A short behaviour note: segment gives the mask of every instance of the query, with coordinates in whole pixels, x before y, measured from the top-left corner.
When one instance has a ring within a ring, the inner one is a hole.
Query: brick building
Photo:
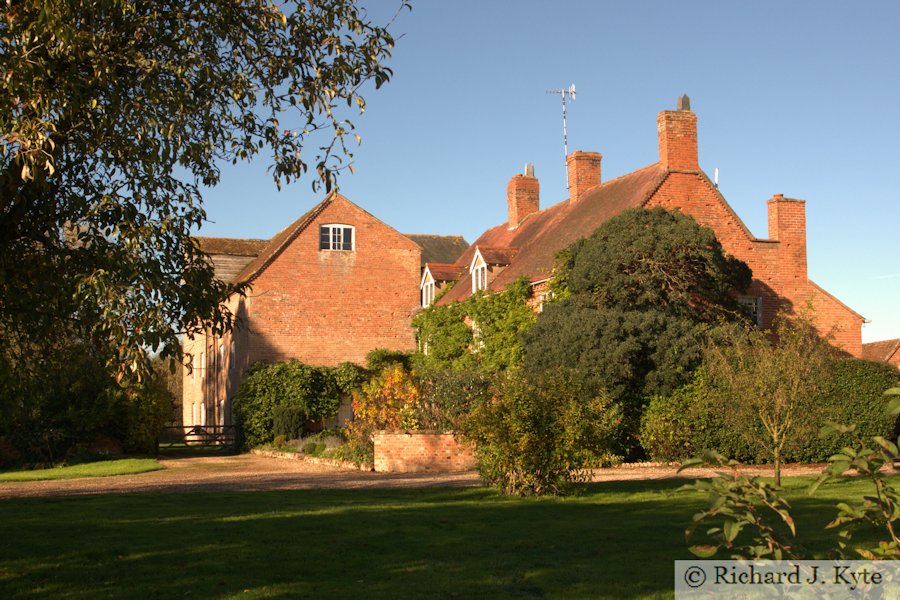
[[[439,305],[461,300],[478,290],[500,290],[523,275],[532,282],[533,302],[537,310],[545,296],[556,254],[580,238],[589,236],[601,223],[631,207],[661,207],[680,210],[714,230],[725,251],[749,264],[755,278],[742,300],[761,327],[770,328],[778,308],[801,309],[811,303],[819,332],[833,334],[836,343],[852,356],[862,355],[861,330],[864,318],[807,278],[805,201],[776,194],[768,201],[768,238],[756,238],[733,211],[715,185],[700,168],[698,158],[697,119],[686,96],[679,99],[678,110],[660,112],[657,119],[659,162],[609,181],[601,180],[601,153],[575,151],[567,157],[569,198],[542,210],[539,205],[539,182],[531,171],[512,177],[507,188],[508,221],[484,232],[453,264],[427,264],[422,283],[423,306],[430,304],[441,286],[456,279],[456,284],[437,301]]]
[[[371,349],[414,350],[416,341],[409,321],[420,305],[419,286],[424,261],[453,262],[468,245],[460,236],[402,235],[338,193],[333,193],[270,240],[256,240],[196,237],[198,244],[212,259],[218,277],[224,281],[249,282],[252,287],[245,297],[232,296],[227,304],[240,321],[240,326],[225,336],[209,334],[183,340],[184,351],[192,357],[192,369],[185,369],[183,385],[183,423],[187,425],[231,425],[231,402],[246,368],[258,361],[275,362],[295,358],[310,365],[333,366],[345,361],[360,363]]]
[[[890,339],[871,343],[863,344],[862,349],[862,358],[874,361],[885,362],[894,366],[900,369],[900,339]]]

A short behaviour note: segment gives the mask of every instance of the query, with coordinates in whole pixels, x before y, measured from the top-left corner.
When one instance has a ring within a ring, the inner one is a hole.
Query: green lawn
[[[162,465],[154,459],[120,459],[81,464],[70,466],[35,470],[4,472],[0,474],[0,482],[8,482],[65,479],[88,477],[101,477],[139,473],[163,469]]]
[[[681,482],[649,481],[592,484],[579,496],[560,499],[507,499],[486,488],[411,490],[372,490],[108,495],[87,497],[0,500],[0,597],[77,598],[172,598],[176,597],[307,598],[407,598],[411,597],[510,598],[603,598],[672,597],[673,560],[691,557],[685,548],[683,530],[704,499],[695,492],[678,492]],[[799,530],[813,549],[826,549],[823,525],[834,516],[834,501],[860,495],[866,488],[863,482],[847,481],[827,485],[813,498],[802,492],[810,480],[787,480]]]

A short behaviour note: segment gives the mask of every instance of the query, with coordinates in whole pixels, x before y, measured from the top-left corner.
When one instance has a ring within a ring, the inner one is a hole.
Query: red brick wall
[[[418,472],[422,471],[445,472],[472,470],[476,464],[474,451],[471,446],[457,441],[452,434],[422,433],[398,433],[381,431],[374,434],[374,469],[378,472]]]
[[[773,318],[785,299],[794,313],[802,312],[811,304],[815,321],[821,335],[833,335],[834,343],[850,354],[860,356],[862,351],[861,334],[862,319],[845,306],[809,281],[806,274],[806,239],[804,202],[775,197],[770,203],[770,229],[774,221],[780,240],[756,240],[707,178],[699,173],[671,173],[649,202],[647,206],[662,206],[668,209],[679,209],[695,218],[699,223],[713,229],[726,252],[746,262],[753,271],[754,280],[747,295],[762,297],[763,327],[771,328]]]
[[[586,190],[596,186],[601,183],[601,163],[602,157],[601,153],[576,151],[566,157],[570,199],[577,200]]]
[[[420,249],[416,244],[338,194],[309,226],[254,280],[246,301],[247,309],[249,364],[262,360],[271,362],[295,358],[309,364],[331,366],[347,361],[362,363],[367,352],[376,348],[410,351],[415,349],[414,332],[410,325],[411,317],[419,307]],[[319,251],[319,228],[320,224],[347,224],[355,227],[355,251]]]

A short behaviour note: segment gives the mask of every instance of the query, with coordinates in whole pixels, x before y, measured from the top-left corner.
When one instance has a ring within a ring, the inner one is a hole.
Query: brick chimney
[[[518,174],[512,177],[507,187],[508,205],[508,229],[515,229],[529,215],[539,210],[539,181],[534,175],[533,165],[527,163],[524,174]]]
[[[678,99],[677,111],[661,111],[657,118],[659,144],[660,162],[664,167],[677,170],[699,170],[697,138],[697,121],[696,114],[691,111],[689,98],[685,95]]]
[[[779,242],[778,256],[779,260],[779,271],[785,274],[785,279],[797,279],[801,284],[805,284],[807,277],[806,225],[805,206],[805,201],[796,199],[784,198],[783,194],[776,194],[767,202],[768,208],[768,222],[769,238]]]
[[[597,185],[601,182],[601,166],[602,154],[595,152],[584,152],[579,150],[573,152],[566,157],[568,182],[569,186],[569,198],[575,202],[588,189]]]

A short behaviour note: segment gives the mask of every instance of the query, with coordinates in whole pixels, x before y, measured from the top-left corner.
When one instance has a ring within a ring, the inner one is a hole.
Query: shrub
[[[272,411],[273,429],[273,433],[276,437],[282,436],[288,439],[299,439],[304,430],[304,426],[307,421],[307,413],[305,408],[291,405],[275,406]]]
[[[827,422],[840,423],[852,423],[856,426],[855,435],[863,439],[870,439],[876,436],[891,438],[894,432],[896,417],[876,408],[882,404],[884,389],[900,384],[900,376],[895,368],[888,364],[858,359],[841,359],[833,362],[829,373],[823,376],[821,388],[815,400],[815,426],[820,427]],[[825,437],[809,436],[792,452],[787,455],[789,460],[801,462],[823,462],[855,440],[848,433]]]
[[[381,348],[377,348],[367,353],[365,358],[368,371],[375,373],[379,373],[389,366],[395,365],[399,365],[406,370],[410,370],[412,357],[411,353]]]
[[[492,378],[479,370],[469,369],[434,368],[420,370],[414,376],[421,395],[420,421],[425,429],[447,431],[459,429],[462,419],[466,417],[474,406],[490,398]]]
[[[699,455],[708,450],[717,452],[731,459],[752,462],[761,457],[754,453],[738,432],[732,431],[729,424],[723,417],[723,413],[728,407],[717,402],[713,395],[704,371],[700,369],[694,373],[694,379],[668,396],[654,396],[642,414],[640,430],[640,443],[650,457],[658,461],[681,461]],[[754,426],[747,422],[746,427]]]
[[[512,495],[537,495],[562,493],[571,483],[587,478],[586,467],[595,462],[609,447],[621,421],[621,410],[605,396],[599,396],[587,401],[583,400],[580,380],[570,371],[553,371],[533,382],[518,373],[511,374],[498,385],[492,397],[478,404],[464,424],[462,435],[476,444],[479,472],[486,481],[500,486],[504,493]]]
[[[133,388],[126,390],[118,390],[124,426],[119,436],[123,449],[127,452],[149,453],[156,451],[156,443],[160,433],[171,419],[174,400],[164,380],[155,375]]]
[[[271,442],[274,434],[273,428],[274,409],[279,406],[294,406],[303,416],[303,422],[321,420],[335,414],[340,406],[341,391],[334,376],[333,369],[306,365],[296,360],[272,364],[258,363],[249,369],[235,397],[234,408],[235,420],[241,434],[243,446],[256,446]]]
[[[348,440],[355,456],[366,456],[371,461],[374,452],[372,436],[375,431],[382,429],[395,429],[414,430],[419,428],[417,411],[420,400],[420,395],[411,373],[398,364],[392,364],[374,377],[353,394],[353,409],[354,419],[347,428]]]

